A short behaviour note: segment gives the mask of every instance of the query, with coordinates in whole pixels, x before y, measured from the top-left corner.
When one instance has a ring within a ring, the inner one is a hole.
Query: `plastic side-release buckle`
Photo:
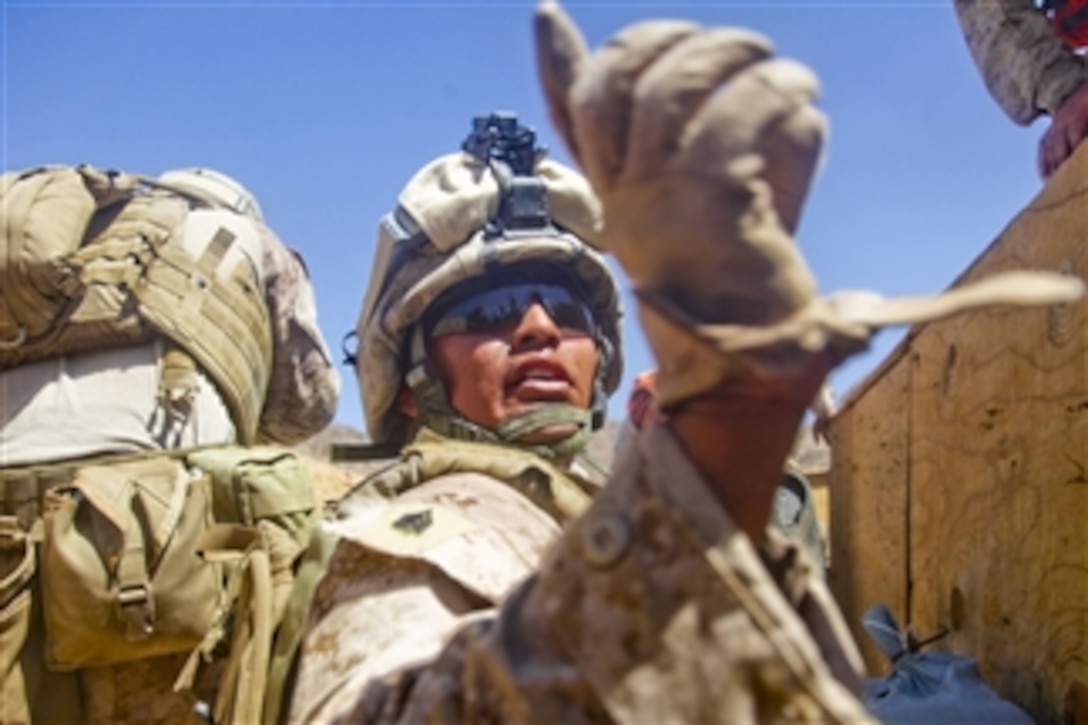
[[[124,636],[127,641],[134,642],[147,639],[154,632],[155,610],[150,583],[139,583],[119,587],[116,600],[118,608],[118,615],[124,627]]]

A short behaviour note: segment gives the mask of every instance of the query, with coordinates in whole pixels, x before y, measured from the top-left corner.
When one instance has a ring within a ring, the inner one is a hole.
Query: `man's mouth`
[[[519,367],[516,371],[508,388],[511,394],[519,399],[535,401],[566,400],[569,396],[571,385],[569,377],[561,366],[544,362],[526,364]]]

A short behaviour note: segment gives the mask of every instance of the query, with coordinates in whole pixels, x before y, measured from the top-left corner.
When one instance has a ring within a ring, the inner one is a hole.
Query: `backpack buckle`
[[[155,609],[150,583],[139,583],[131,585],[120,587],[117,594],[118,615],[124,627],[124,636],[127,641],[133,642],[145,640],[154,632]]]

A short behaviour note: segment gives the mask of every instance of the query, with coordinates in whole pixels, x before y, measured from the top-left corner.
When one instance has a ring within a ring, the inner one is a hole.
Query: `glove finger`
[[[809,105],[818,93],[819,83],[814,73],[802,64],[784,58],[758,62],[739,73],[705,104],[686,130],[684,151],[677,160],[678,168],[702,175],[719,176],[724,173],[741,177],[760,176],[770,183],[775,194],[775,206],[785,227],[792,232],[818,159],[826,129],[823,116]]]
[[[570,90],[589,54],[588,46],[576,24],[554,0],[544,0],[537,7],[534,19],[534,35],[538,73],[552,123],[566,144],[573,158],[581,164],[580,151],[576,141],[569,103]]]
[[[671,47],[638,78],[634,93],[634,104],[624,181],[637,181],[663,171],[679,143],[685,126],[713,91],[743,68],[770,57],[773,51],[772,43],[762,35],[741,28],[715,28],[686,37]]]
[[[803,106],[787,117],[765,136],[757,147],[765,162],[762,176],[773,188],[773,204],[783,227],[792,235],[796,230],[803,207],[820,161],[823,143],[827,135],[828,124],[824,114],[812,106]]]
[[[638,76],[667,50],[678,42],[698,32],[698,24],[680,21],[647,21],[628,26],[601,48],[585,63],[572,88],[570,99],[577,147],[583,152],[580,158],[582,169],[599,193],[610,189],[623,168],[631,111],[631,96]]]

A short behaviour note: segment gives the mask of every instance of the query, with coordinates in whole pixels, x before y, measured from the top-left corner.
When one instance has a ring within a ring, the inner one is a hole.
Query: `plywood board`
[[[1033,309],[990,309],[917,328],[874,375],[850,396],[835,426],[831,478],[834,590],[849,615],[876,601],[879,592],[902,592],[900,602],[886,602],[923,637],[946,627],[951,635],[936,646],[974,657],[988,682],[1043,722],[1088,722],[1088,302]],[[965,281],[1006,269],[1042,268],[1088,278],[1088,149],[1086,145],[961,277]],[[875,556],[865,534],[878,525],[902,529],[901,547],[891,569],[900,582],[889,582],[889,566]],[[894,512],[860,504],[870,487],[880,491]],[[887,450],[906,460],[895,468],[867,459]],[[857,522],[858,516],[871,516],[874,522]],[[846,527],[859,534],[837,536]]]
[[[862,405],[856,406],[836,421],[830,432],[834,463],[829,473],[830,507],[830,586],[855,634],[870,673],[882,673],[887,667],[883,657],[866,636],[859,636],[861,616],[872,603],[883,602],[899,613],[906,609],[907,553],[906,545],[907,521],[904,515],[907,499],[909,416],[910,366],[905,365],[892,368],[879,386],[872,389]]]

